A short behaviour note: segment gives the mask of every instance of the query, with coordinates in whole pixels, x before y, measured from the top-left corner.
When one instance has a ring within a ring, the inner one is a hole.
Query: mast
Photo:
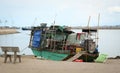
[[[88,29],[87,39],[91,38],[89,37],[90,35],[90,28],[89,24],[90,22],[91,16],[89,16],[88,23],[87,27]],[[87,53],[86,55],[86,62],[87,60]],[[88,46],[88,43],[87,44]],[[89,46],[88,47],[89,49]],[[87,52],[87,49],[86,50]]]
[[[88,32],[88,37],[87,35],[88,39],[90,35],[90,25],[89,27],[91,16],[89,16],[88,23],[87,27],[89,31]]]
[[[98,32],[99,32],[99,28],[100,18],[100,12],[98,15],[98,22],[97,31],[97,40],[96,44],[98,45],[98,37],[99,33]]]
[[[51,49],[52,47],[52,43],[53,45],[53,50],[55,50],[55,46],[56,42],[55,40],[56,34],[55,24],[55,20],[57,15],[55,15],[54,22],[53,23],[53,27],[51,33],[52,34],[51,39]],[[53,39],[52,41],[52,37],[53,35]]]

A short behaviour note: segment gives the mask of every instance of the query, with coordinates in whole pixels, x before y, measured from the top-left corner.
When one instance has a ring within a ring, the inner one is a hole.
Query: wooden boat
[[[98,45],[96,43],[95,39],[92,39],[91,37],[93,32],[96,33],[97,33],[97,29],[82,29],[82,32],[78,33],[76,33],[70,30],[70,27],[65,26],[53,25],[49,27],[45,26],[48,24],[42,23],[41,26],[37,27],[35,27],[31,30],[31,34],[29,46],[33,52],[33,54],[37,57],[41,57],[45,59],[61,61],[62,60],[70,61],[74,61],[76,59],[83,59],[83,61],[92,61],[98,56],[98,50],[97,52]],[[90,60],[89,59],[90,57]]]

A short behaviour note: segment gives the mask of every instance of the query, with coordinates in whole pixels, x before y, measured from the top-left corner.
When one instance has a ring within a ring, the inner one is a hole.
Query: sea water
[[[18,46],[20,50],[21,54],[30,55],[32,55],[33,54],[30,48],[28,48],[29,44],[30,36],[30,31],[26,31],[18,30],[20,33],[13,34],[1,35],[0,36],[0,46]],[[4,54],[3,53],[0,49],[0,54]]]
[[[106,29],[108,30],[99,30],[98,35],[99,36],[98,43],[99,47],[98,45],[98,49],[101,54],[104,53],[102,54],[106,54],[110,57],[113,57],[120,56],[120,30],[114,30],[108,29],[110,30]],[[28,55],[33,55],[33,54],[30,48],[28,48],[30,37],[30,31],[27,31],[19,30],[20,33],[13,34],[1,35],[0,36],[0,46],[18,46],[20,48],[20,52],[23,54]],[[81,30],[75,29],[77,30],[73,30],[76,32],[81,32]],[[4,54],[3,53],[0,48],[0,54]]]

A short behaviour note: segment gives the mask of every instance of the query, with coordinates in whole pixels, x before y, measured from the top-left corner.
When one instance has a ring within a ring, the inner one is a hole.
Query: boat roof
[[[97,29],[93,28],[91,29],[85,28],[81,30],[83,31],[81,32],[97,32]]]

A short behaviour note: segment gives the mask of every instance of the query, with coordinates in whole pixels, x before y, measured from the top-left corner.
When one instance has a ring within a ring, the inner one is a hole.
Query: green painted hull
[[[58,53],[47,51],[45,51],[41,50],[41,51],[34,49],[32,49],[34,55],[40,57],[42,57],[49,60],[53,60],[60,61],[66,58],[69,54]]]

